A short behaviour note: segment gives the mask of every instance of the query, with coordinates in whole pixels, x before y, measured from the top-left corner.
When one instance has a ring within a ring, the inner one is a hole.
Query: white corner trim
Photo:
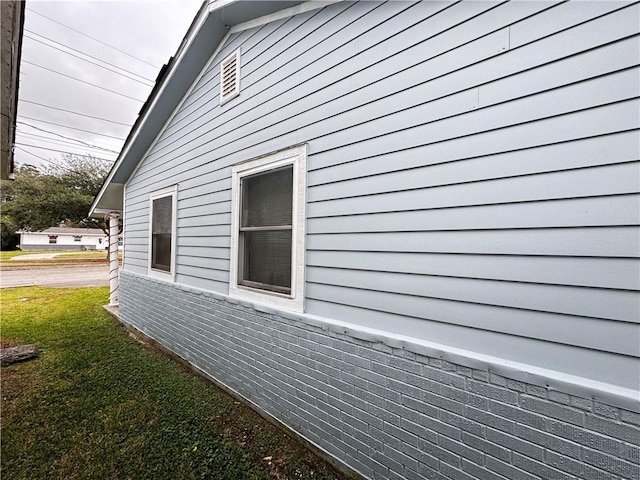
[[[307,146],[304,144],[235,165],[232,169],[232,197],[230,271],[229,296],[253,303],[299,313],[304,312],[305,257],[306,221],[306,168]],[[238,285],[238,268],[240,204],[240,179],[246,176],[268,171],[287,165],[293,165],[293,188],[292,209],[293,213],[292,238],[292,253],[291,294],[287,295],[253,289]]]
[[[175,282],[176,270],[176,256],[177,234],[177,201],[178,185],[174,185],[152,192],[149,196],[149,212],[148,243],[148,267],[147,272],[149,277],[170,282]],[[172,196],[172,203],[171,248],[170,271],[166,272],[151,268],[152,261],[153,201],[160,198],[168,197]]]
[[[230,29],[230,33],[235,33],[266,24],[275,21],[310,11],[326,7],[327,6],[344,1],[344,0],[313,0],[267,15],[235,25]]]
[[[122,230],[120,236],[122,239],[122,258],[121,269],[123,269],[125,265],[125,245],[126,239],[125,241],[126,233],[126,186],[127,185],[123,186],[122,199],[122,210],[120,213],[120,217],[122,224]]]

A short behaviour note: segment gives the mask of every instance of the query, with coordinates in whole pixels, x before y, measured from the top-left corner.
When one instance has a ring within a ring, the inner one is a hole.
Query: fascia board
[[[309,11],[323,8],[332,4],[341,2],[345,0],[312,0],[279,11],[234,25],[230,30],[231,34],[259,26],[279,20],[288,18]]]

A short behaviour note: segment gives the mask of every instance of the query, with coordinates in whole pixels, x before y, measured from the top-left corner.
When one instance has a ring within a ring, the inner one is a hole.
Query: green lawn
[[[55,258],[59,259],[64,258],[89,259],[107,259],[107,251],[103,250],[96,251],[90,250],[92,251],[88,251],[70,252],[57,254]],[[122,251],[119,249],[118,254],[119,259],[122,259]]]
[[[252,411],[209,383],[186,371],[175,362],[139,344],[99,306],[109,297],[107,288],[58,289],[30,288],[2,289],[2,341],[17,344],[35,343],[41,351],[40,358],[2,368],[2,436],[0,473],[3,479],[234,479],[319,479],[342,478],[288,436],[264,421]]]
[[[0,269],[11,268],[11,269],[41,266],[66,265],[72,265],[90,263],[108,263],[108,260],[106,251],[77,251],[73,252],[67,251],[27,251],[23,252],[19,251],[12,251],[6,252],[4,251],[0,253]],[[15,260],[15,257],[39,253],[50,253],[56,255],[52,258],[48,259],[25,259]],[[118,259],[122,261],[123,256],[122,251],[118,251]]]
[[[13,250],[9,251],[0,251],[0,260],[5,260],[13,258],[17,256],[28,254],[43,253],[50,253],[47,251],[26,251],[16,250]]]

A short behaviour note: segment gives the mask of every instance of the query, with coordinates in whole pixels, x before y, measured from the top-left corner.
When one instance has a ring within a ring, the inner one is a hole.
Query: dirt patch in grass
[[[214,429],[222,434],[224,438],[234,443],[249,453],[254,462],[262,464],[270,476],[276,479],[301,479],[322,478],[328,475],[332,478],[343,478],[340,474],[324,462],[320,460],[298,441],[287,434],[283,432],[274,435],[273,427],[255,412],[245,405],[236,401],[233,409],[229,412],[217,416],[211,420]]]
[[[14,339],[13,339],[0,339],[0,350],[17,346],[21,345],[19,341]]]

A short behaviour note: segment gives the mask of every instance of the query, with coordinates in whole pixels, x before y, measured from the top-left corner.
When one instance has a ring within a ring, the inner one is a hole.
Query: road
[[[67,265],[63,266],[57,265],[52,266],[22,267],[11,268],[0,270],[0,288],[25,286],[69,287],[105,286],[109,284],[109,273],[108,265],[103,264],[93,265],[89,264],[87,265]]]

